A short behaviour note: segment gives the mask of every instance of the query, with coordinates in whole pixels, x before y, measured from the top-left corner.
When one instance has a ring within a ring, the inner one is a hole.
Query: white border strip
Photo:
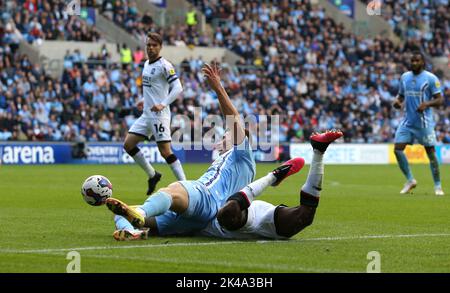
[[[77,251],[91,251],[106,250],[129,249],[159,248],[174,247],[184,247],[224,245],[235,244],[260,244],[283,243],[299,243],[308,241],[335,241],[356,240],[379,239],[413,238],[444,237],[450,237],[450,233],[431,233],[427,234],[410,234],[388,235],[367,235],[355,236],[333,237],[309,238],[290,240],[265,240],[229,241],[225,240],[221,241],[201,242],[183,242],[179,243],[157,244],[140,245],[102,246],[81,247],[65,248],[41,249],[22,250],[12,249],[0,249],[0,253],[21,254],[49,254],[58,252]]]

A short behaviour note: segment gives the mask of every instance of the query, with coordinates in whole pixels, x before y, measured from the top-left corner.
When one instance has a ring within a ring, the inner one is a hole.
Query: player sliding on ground
[[[116,230],[113,235],[116,240],[132,240],[147,239],[149,235],[157,235],[161,236],[194,234],[198,235],[225,238],[243,239],[256,238],[285,239],[294,236],[312,223],[319,200],[324,172],[323,156],[329,144],[342,136],[342,131],[329,131],[313,134],[310,139],[314,151],[308,176],[306,182],[300,190],[300,205],[295,207],[275,206],[267,202],[253,199],[260,195],[269,186],[277,186],[285,178],[298,172],[303,167],[304,159],[296,158],[282,165],[267,175],[249,184],[228,198],[224,206],[219,209],[217,217],[210,221],[206,227],[194,233],[188,220],[182,218],[171,212],[152,218],[148,218],[144,229],[138,229],[122,221],[116,221]],[[132,223],[134,219],[129,219]]]
[[[267,202],[253,199],[261,194],[271,181],[267,178],[267,182],[260,180],[255,181],[238,193],[230,197],[225,205],[218,212],[217,219],[211,222],[208,227],[202,230],[200,234],[203,235],[224,238],[234,238],[238,239],[253,238],[285,239],[294,236],[308,226],[312,224],[317,206],[318,206],[324,171],[323,156],[329,144],[342,136],[342,132],[338,131],[328,131],[324,133],[315,133],[310,137],[310,141],[313,148],[313,155],[308,176],[306,182],[302,187],[300,191],[300,205],[295,207],[288,207],[283,205],[275,206]]]
[[[117,226],[124,227],[128,225],[132,228],[133,226],[141,228],[145,223],[145,218],[150,218],[161,215],[169,211],[179,216],[179,221],[186,221],[186,231],[197,231],[204,228],[216,215],[219,208],[223,205],[230,195],[236,193],[253,180],[255,175],[255,163],[251,147],[244,129],[241,124],[239,113],[232,103],[221,83],[218,65],[211,66],[206,64],[203,69],[206,80],[217,95],[222,113],[226,118],[228,129],[220,146],[220,155],[207,170],[205,174],[197,180],[175,182],[164,188],[160,189],[148,198],[140,208],[136,209],[130,208],[118,199],[110,198],[105,202],[109,209],[119,217],[115,218]]]

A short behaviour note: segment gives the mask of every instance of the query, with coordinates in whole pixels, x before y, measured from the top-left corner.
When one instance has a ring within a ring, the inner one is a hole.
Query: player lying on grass
[[[106,201],[107,207],[119,217],[115,217],[116,225],[120,227],[130,225],[140,228],[144,226],[146,218],[156,217],[170,211],[174,212],[181,220],[186,220],[186,230],[198,231],[204,228],[216,215],[219,208],[223,205],[230,195],[239,191],[253,180],[255,175],[255,163],[249,141],[241,124],[239,114],[222,85],[220,79],[220,72],[217,64],[211,66],[206,64],[203,69],[206,80],[217,95],[221,111],[227,121],[227,126],[231,131],[227,131],[220,146],[220,154],[203,176],[196,180],[175,182],[151,195],[138,210],[129,207],[118,199],[110,198]]]
[[[267,202],[253,199],[258,196],[269,186],[276,186],[285,178],[298,172],[303,167],[304,159],[296,158],[287,162],[267,175],[251,183],[228,198],[224,206],[219,209],[216,218],[209,222],[207,226],[196,233],[185,227],[191,227],[189,221],[169,211],[163,215],[146,219],[146,229],[136,229],[130,224],[126,225],[122,222],[116,222],[117,229],[112,236],[117,240],[130,240],[147,239],[149,235],[167,236],[172,235],[198,235],[234,239],[268,238],[273,239],[287,239],[297,234],[312,223],[319,200],[324,172],[323,156],[329,144],[343,135],[341,131],[328,131],[326,133],[314,133],[310,139],[314,151],[308,176],[306,182],[300,190],[300,205],[295,207],[275,206]]]
[[[227,202],[219,211],[216,220],[211,222],[207,227],[201,231],[200,235],[213,236],[223,238],[233,238],[237,239],[254,238],[258,238],[285,239],[294,236],[308,226],[312,224],[317,206],[318,206],[324,171],[323,156],[329,144],[342,136],[342,132],[338,131],[328,131],[324,133],[315,133],[310,137],[310,141],[313,148],[313,156],[306,182],[302,187],[300,191],[300,205],[295,207],[288,207],[283,205],[277,206],[271,204],[260,200],[253,201],[254,198],[260,195],[263,191],[268,186],[266,182],[259,180],[252,183],[240,192],[230,197]]]

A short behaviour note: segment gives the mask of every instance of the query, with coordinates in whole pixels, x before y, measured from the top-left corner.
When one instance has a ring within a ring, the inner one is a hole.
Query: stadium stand
[[[226,47],[243,57],[236,65],[225,64],[225,85],[240,111],[249,114],[279,114],[281,118],[280,142],[303,142],[313,130],[340,128],[344,131],[347,142],[391,142],[402,113],[391,110],[391,103],[398,90],[399,74],[406,70],[404,53],[412,47],[412,41],[398,48],[387,39],[378,38],[366,39],[350,34],[328,17],[320,7],[311,6],[303,1],[284,1],[272,3],[257,1],[220,1],[220,5],[214,5],[215,1],[190,1],[205,14],[207,21],[213,25],[214,33],[211,38],[186,27],[157,28],[149,15],[137,12],[133,1],[103,1],[97,9],[140,40],[147,30],[160,31],[165,37],[165,44]],[[52,78],[37,64],[32,64],[28,57],[17,52],[22,37],[29,42],[36,42],[39,38],[96,41],[101,38],[94,26],[72,17],[67,19],[59,17],[61,1],[48,1],[41,5],[31,5],[32,1],[6,1],[7,9],[3,10],[0,31],[0,140],[103,141],[122,141],[128,128],[139,115],[134,105],[141,95],[140,67],[143,51],[133,52],[133,62],[126,65],[109,63],[107,50],[86,57],[74,48],[64,57],[64,71],[60,78]],[[184,95],[171,106],[173,114],[192,114],[193,106],[201,106],[209,113],[218,113],[216,96],[202,83],[200,71],[203,59],[186,58],[177,68],[184,87]],[[439,142],[450,142],[450,109],[436,111],[439,123],[436,129]],[[445,29],[439,36],[444,42],[435,41],[435,48],[424,47],[430,55],[449,54],[448,33]],[[448,7],[428,4],[429,15],[448,15]],[[446,98],[450,96],[450,80],[441,76]],[[391,4],[403,14],[409,15],[404,5]],[[441,24],[429,21],[434,28]]]
[[[436,0],[432,1],[426,0],[413,0],[409,1],[403,0],[399,1],[393,0],[383,0],[382,11],[381,16],[388,22],[396,34],[404,40],[409,41],[419,42],[424,50],[430,55],[434,57],[444,56],[449,54],[449,28],[450,16],[448,12],[449,0]],[[369,0],[364,0],[365,3],[369,3]]]
[[[190,26],[186,23],[177,26],[173,25],[163,28],[157,26],[149,12],[147,11],[141,13],[137,8],[136,1],[129,1],[125,0],[113,1],[104,0],[99,7],[101,13],[104,16],[126,30],[142,43],[145,43],[146,35],[148,31],[153,31],[157,32],[163,36],[165,44],[180,46],[210,46],[212,42],[207,34],[196,29]]]
[[[75,15],[71,16],[64,13],[67,3],[64,1],[56,0],[44,1],[20,0],[18,1],[4,1],[2,12],[2,20],[10,23],[10,25],[15,27],[29,43],[42,43],[42,40],[57,40],[57,39],[94,42],[100,40],[101,36],[94,26],[91,25],[86,21]],[[92,5],[92,1],[85,1],[87,6]]]

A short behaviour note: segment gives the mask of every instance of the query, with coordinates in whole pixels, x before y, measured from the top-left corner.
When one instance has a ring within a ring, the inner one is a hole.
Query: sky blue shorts
[[[196,181],[179,181],[188,192],[189,202],[187,210],[183,214],[178,214],[170,210],[163,214],[155,217],[158,229],[159,235],[163,236],[166,235],[189,235],[200,230],[205,228],[216,216],[220,203],[203,184]]]
[[[220,206],[220,203],[216,197],[203,184],[196,181],[179,181],[183,186],[187,190],[189,198],[189,202],[187,210],[182,214],[180,216],[185,218],[189,218],[196,221],[202,221],[206,223],[210,221],[215,217]]]
[[[404,125],[400,125],[397,130],[395,134],[395,143],[402,143],[413,144],[415,139],[422,145],[427,147],[436,145],[436,136],[434,128],[430,127],[426,128],[419,128],[409,127]]]

